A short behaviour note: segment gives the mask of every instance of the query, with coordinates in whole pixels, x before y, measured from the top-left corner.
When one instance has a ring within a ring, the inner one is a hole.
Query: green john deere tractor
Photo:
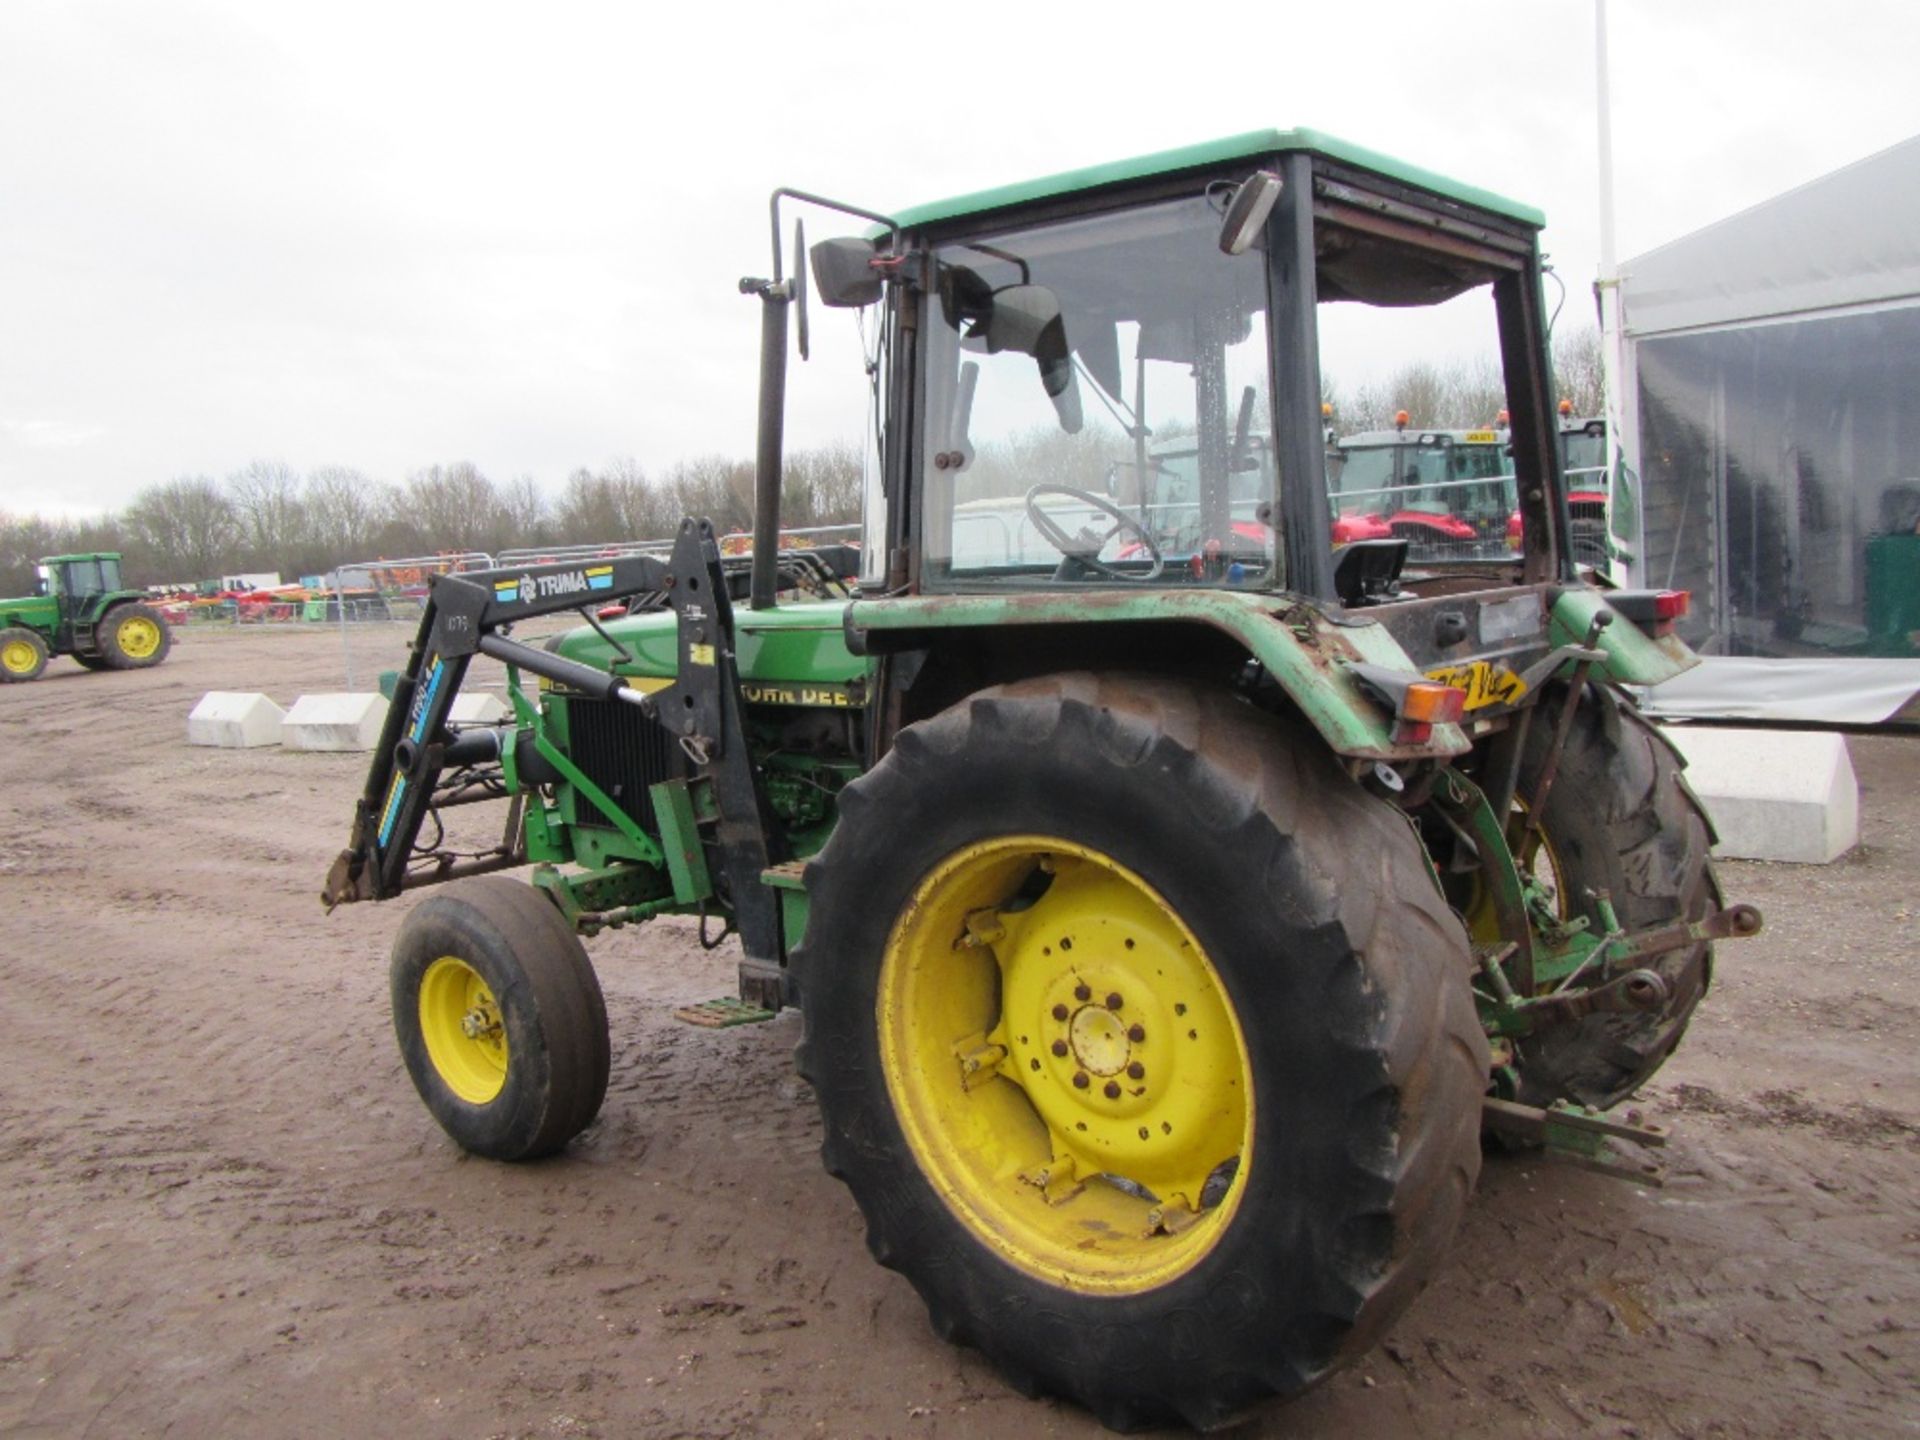
[[[109,551],[48,557],[40,562],[41,594],[20,599],[0,599],[0,681],[15,682],[39,679],[51,655],[70,654],[86,669],[136,669],[160,664],[170,650],[171,634],[167,622],[140,591],[121,588],[120,555]]]
[[[803,1011],[799,1065],[822,1107],[825,1161],[866,1215],[870,1249],[920,1291],[939,1334],[983,1350],[1020,1388],[1069,1396],[1118,1429],[1178,1420],[1206,1429],[1309,1385],[1369,1347],[1441,1265],[1492,1132],[1645,1177],[1605,1147],[1664,1138],[1601,1113],[1638,1089],[1675,1048],[1709,982],[1713,941],[1758,930],[1751,906],[1724,906],[1708,860],[1710,829],[1672,750],[1623,694],[1694,663],[1671,629],[1683,597],[1583,584],[1571,561],[1542,312],[1537,212],[1308,131],[1262,131],[888,215],[777,190],[771,276],[741,282],[763,316],[756,526],[751,557],[724,558],[706,521],[683,521],[671,552],[438,577],[324,901],[331,907],[453,882],[408,911],[391,954],[392,1014],[407,1068],[433,1117],[468,1151],[512,1161],[556,1152],[594,1120],[609,1077],[607,1012],[581,937],[671,912],[739,937],[739,994],[683,1013],[714,1026]],[[1413,564],[1404,537],[1332,543],[1319,344],[1350,313],[1461,303],[1481,306],[1504,373],[1524,548]],[[826,307],[865,307],[879,416],[861,547],[838,556],[778,549],[782,418],[790,316],[806,353],[808,295]],[[1141,487],[1107,480],[1174,440],[1194,451],[1194,499],[1168,521]],[[448,710],[476,654],[507,665],[512,724],[452,730]],[[782,204],[851,214],[857,233],[783,251]],[[450,811],[485,802],[506,812],[490,850],[449,842]],[[1028,525],[1047,543],[955,544],[960,523]],[[517,621],[574,609],[585,623],[540,646],[511,637]],[[1272,464],[1235,465],[1250,432]]]

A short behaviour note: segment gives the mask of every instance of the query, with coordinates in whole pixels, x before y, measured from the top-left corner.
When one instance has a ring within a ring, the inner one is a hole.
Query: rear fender
[[[1297,598],[1216,591],[1150,592],[1097,591],[1069,594],[919,596],[852,603],[845,619],[850,648],[858,655],[938,649],[944,636],[983,627],[1136,626],[1175,624],[1224,633],[1265,670],[1335,753],[1351,759],[1402,761],[1451,757],[1469,751],[1472,743],[1460,725],[1438,724],[1425,744],[1401,744],[1393,739],[1393,717],[1362,687],[1352,668],[1366,664],[1418,675],[1412,660],[1384,626],[1369,620],[1334,619]],[[1152,653],[1133,656],[1135,668],[1155,669]]]

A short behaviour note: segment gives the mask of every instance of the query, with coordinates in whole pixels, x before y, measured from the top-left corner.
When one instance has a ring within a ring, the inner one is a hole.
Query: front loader
[[[325,900],[330,906],[454,882],[409,911],[392,951],[394,1022],[410,1074],[433,1116],[467,1150],[512,1161],[553,1153],[591,1124],[605,1092],[611,1039],[583,936],[673,912],[740,939],[739,995],[683,1013],[716,1026],[803,1012],[799,1064],[822,1106],[825,1160],[864,1211],[872,1253],[915,1284],[940,1335],[980,1348],[1023,1390],[1063,1394],[1122,1430],[1174,1420],[1209,1429],[1307,1387],[1366,1350],[1436,1272],[1477,1178],[1485,1133],[1650,1179],[1606,1147],[1663,1137],[1605,1116],[1671,1054],[1709,983],[1714,941],[1757,931],[1757,912],[1724,904],[1707,858],[1712,833],[1671,749],[1625,695],[1694,663],[1671,629],[1683,595],[1598,589],[1575,571],[1551,405],[1536,212],[1312,132],[1262,131],[886,215],[783,189],[772,198],[773,273],[741,284],[763,309],[755,551],[744,570],[721,557],[705,522],[684,521],[670,556],[438,578]],[[1333,543],[1319,369],[1345,323],[1445,307],[1477,316],[1504,372],[1523,545],[1518,553],[1414,559],[1404,538]],[[829,308],[866,308],[879,421],[856,573],[778,549],[781,415],[789,328],[806,344],[808,297]],[[512,723],[456,732],[446,718],[469,662],[483,654],[506,664]],[[497,845],[457,851],[441,816],[480,801],[505,807]],[[783,253],[783,204],[851,216],[846,235]],[[1177,515],[1138,480],[1174,449],[1192,456]],[[510,637],[519,620],[577,608],[584,624],[538,647]]]

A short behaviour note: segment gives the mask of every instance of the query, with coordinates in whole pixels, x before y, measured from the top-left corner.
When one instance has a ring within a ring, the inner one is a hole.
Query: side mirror
[[[1047,287],[1030,284],[1015,284],[994,292],[984,331],[989,353],[1009,350],[1029,355],[1043,362],[1054,355],[1064,357],[1067,350],[1063,317],[1057,295]]]
[[[1078,433],[1084,421],[1062,312],[1057,295],[1045,286],[1018,283],[995,292],[984,335],[990,353],[1009,350],[1031,356],[1036,360],[1045,392],[1052,399],[1063,428],[1069,433]]]
[[[1281,193],[1283,184],[1279,176],[1270,171],[1260,170],[1253,173],[1236,188],[1228,204],[1218,242],[1221,251],[1228,256],[1240,256],[1249,248],[1268,220]]]
[[[857,308],[879,301],[884,291],[884,279],[872,266],[879,252],[874,242],[855,236],[833,238],[814,244],[809,254],[814,283],[814,292],[822,304],[836,308]]]

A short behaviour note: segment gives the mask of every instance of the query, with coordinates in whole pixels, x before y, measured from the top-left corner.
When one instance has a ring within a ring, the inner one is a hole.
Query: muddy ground
[[[57,660],[41,682],[0,691],[0,1433],[9,1436],[1089,1436],[1104,1433],[1082,1412],[1010,1393],[977,1357],[936,1340],[907,1284],[869,1261],[853,1201],[818,1165],[818,1119],[790,1064],[798,1018],[718,1033],[674,1023],[673,1006],[727,992],[734,963],[673,921],[594,942],[616,1046],[603,1116],[562,1159],[517,1169],[464,1158],[430,1122],[399,1064],[387,1014],[386,951],[405,902],[323,915],[316,892],[345,831],[364,757],[188,749],[184,717],[204,690],[262,688],[280,700],[341,685],[337,635],[244,631],[187,635],[158,671],[94,675]],[[1832,868],[1724,865],[1726,892],[1766,909],[1767,934],[1723,949],[1718,982],[1687,1043],[1648,1093],[1649,1109],[1678,1128],[1664,1191],[1522,1159],[1490,1162],[1449,1266],[1368,1361],[1243,1432],[1250,1435],[1855,1436],[1920,1432],[1920,825],[1920,739],[1855,738],[1865,844]],[[360,640],[361,680],[399,656],[401,635]]]

